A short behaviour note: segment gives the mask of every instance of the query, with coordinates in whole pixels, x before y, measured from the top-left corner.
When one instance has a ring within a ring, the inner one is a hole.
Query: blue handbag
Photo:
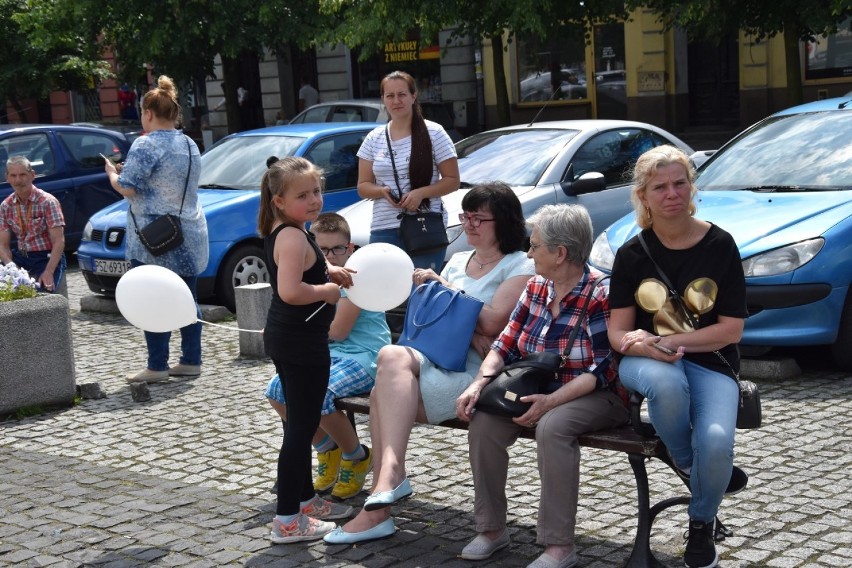
[[[458,371],[465,370],[467,355],[476,326],[478,316],[484,305],[482,301],[466,294],[462,291],[451,289],[433,280],[415,287],[409,298],[402,332],[396,344],[415,348],[431,360],[434,364],[447,370]]]

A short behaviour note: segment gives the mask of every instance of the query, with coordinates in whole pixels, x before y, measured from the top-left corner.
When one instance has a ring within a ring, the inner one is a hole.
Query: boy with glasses
[[[331,370],[319,428],[315,434],[312,443],[317,452],[318,466],[314,486],[316,491],[321,492],[331,488],[333,496],[342,499],[353,497],[363,489],[366,476],[372,465],[371,449],[360,443],[357,433],[344,413],[335,409],[334,399],[368,393],[373,387],[379,350],[392,340],[384,313],[361,310],[346,297],[346,290],[341,290],[342,296],[329,332],[331,360]],[[345,219],[337,213],[322,213],[311,226],[316,242],[330,264],[343,267],[356,247],[351,241],[350,229]],[[270,380],[266,395],[271,405],[281,417],[286,429],[286,403],[280,379],[277,374]],[[342,507],[320,499],[315,499],[316,503],[308,503],[302,512],[310,516],[317,516],[312,507]]]

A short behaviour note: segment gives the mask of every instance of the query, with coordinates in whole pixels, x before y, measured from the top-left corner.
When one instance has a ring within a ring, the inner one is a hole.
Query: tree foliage
[[[95,38],[91,30],[91,22],[81,17],[73,28],[67,25],[69,15],[48,2],[16,0],[0,0],[0,34],[4,39],[4,47],[0,52],[0,100],[11,102],[17,113],[19,121],[26,122],[34,118],[35,114],[22,106],[21,101],[28,99],[43,99],[54,90],[80,90],[88,88],[110,75],[109,64],[103,61],[97,50],[92,48]]]

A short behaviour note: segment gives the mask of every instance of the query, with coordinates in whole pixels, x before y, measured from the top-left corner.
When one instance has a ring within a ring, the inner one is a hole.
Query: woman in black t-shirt
[[[714,521],[723,495],[743,488],[747,477],[732,465],[739,392],[734,373],[739,371],[739,354],[736,344],[740,340],[746,315],[745,284],[740,256],[733,238],[719,227],[695,218],[693,172],[686,154],[671,146],[661,146],[643,153],[634,167],[632,199],[641,233],[625,243],[616,254],[610,288],[611,316],[608,335],[613,348],[623,355],[619,365],[619,375],[624,386],[647,397],[649,415],[678,472],[691,487],[690,520],[684,560],[687,567],[712,568],[719,562],[713,539]]]

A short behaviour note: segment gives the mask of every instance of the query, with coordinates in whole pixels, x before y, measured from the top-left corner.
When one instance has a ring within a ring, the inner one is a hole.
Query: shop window
[[[817,36],[815,42],[805,42],[805,80],[843,78],[852,78],[852,18],[849,18],[838,26],[838,33]]]
[[[517,43],[518,94],[520,103],[528,103],[552,100],[582,100],[588,98],[585,54],[584,31],[581,24],[566,24],[561,31],[554,34],[554,40],[542,41],[534,37],[519,37]]]

